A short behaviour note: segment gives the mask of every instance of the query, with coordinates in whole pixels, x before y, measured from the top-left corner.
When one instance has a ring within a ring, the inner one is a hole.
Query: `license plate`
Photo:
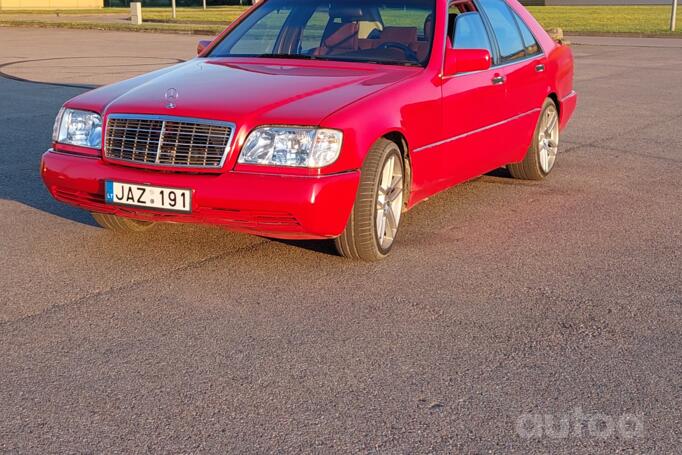
[[[188,213],[191,212],[191,190],[150,186],[106,181],[105,184],[105,197],[106,203],[120,205],[142,207],[153,209],[175,211]]]

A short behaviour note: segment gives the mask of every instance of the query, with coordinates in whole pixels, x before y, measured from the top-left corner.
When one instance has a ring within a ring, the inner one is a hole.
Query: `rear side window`
[[[532,33],[529,28],[519,16],[512,10],[512,13],[517,23],[523,39],[525,50],[528,55],[533,55],[539,53],[540,49],[538,44]]]
[[[500,53],[500,63],[507,63],[526,56],[525,50],[525,46],[515,19],[510,9],[503,0],[481,0],[480,2],[483,10],[490,22],[497,42]]]

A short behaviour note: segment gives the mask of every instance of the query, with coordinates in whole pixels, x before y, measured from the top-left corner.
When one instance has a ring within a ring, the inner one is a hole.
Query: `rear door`
[[[505,122],[500,125],[499,132],[506,139],[500,154],[500,165],[522,160],[530,143],[547,90],[544,72],[545,57],[537,42],[529,29],[504,0],[477,0],[491,32],[496,50],[494,69],[501,77],[505,91],[504,114]]]

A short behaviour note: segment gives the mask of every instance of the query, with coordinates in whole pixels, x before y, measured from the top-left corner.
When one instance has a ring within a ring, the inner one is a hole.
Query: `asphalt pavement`
[[[335,256],[329,243],[275,241],[207,227],[164,224],[144,234],[121,237],[96,227],[87,213],[53,201],[39,180],[39,158],[48,145],[54,115],[64,101],[90,87],[192,57],[196,37],[108,32],[0,28],[0,287],[0,453],[262,453],[267,452],[486,453],[679,453],[682,385],[682,49],[640,40],[574,45],[579,108],[562,140],[557,166],[549,178],[541,183],[511,180],[502,170],[449,190],[421,204],[407,214],[392,256],[378,264],[355,263]]]

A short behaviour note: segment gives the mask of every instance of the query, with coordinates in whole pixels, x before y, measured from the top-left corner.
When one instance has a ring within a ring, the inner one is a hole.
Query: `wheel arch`
[[[553,101],[557,109],[559,116],[561,116],[561,104],[557,95],[555,92],[552,91],[546,96]]]
[[[404,194],[403,203],[403,211],[407,208],[409,203],[412,183],[412,168],[410,148],[407,139],[401,131],[397,130],[392,130],[383,135],[382,138],[386,139],[395,143],[399,147],[403,159],[404,175],[403,190]]]
[[[559,96],[556,91],[552,91],[550,90],[547,96],[548,99],[552,100],[557,110],[559,118],[560,125],[560,129],[563,129],[567,123],[572,113],[570,106],[565,105],[561,98]]]

